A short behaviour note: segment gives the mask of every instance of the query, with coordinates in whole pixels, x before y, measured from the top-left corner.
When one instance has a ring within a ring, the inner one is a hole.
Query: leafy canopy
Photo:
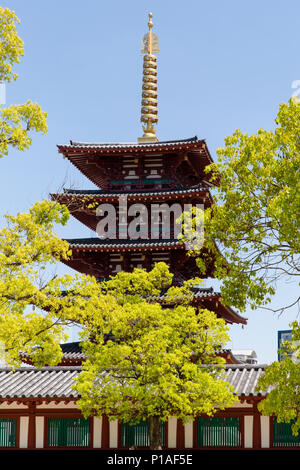
[[[218,150],[219,162],[211,165],[205,170],[212,175],[212,182],[218,184],[215,204],[205,211],[205,250],[189,253],[196,257],[201,272],[205,271],[204,255],[212,258],[216,268],[215,276],[222,281],[221,293],[224,302],[242,310],[249,304],[254,309],[260,307],[266,308],[275,293],[278,280],[293,281],[299,285],[300,267],[300,104],[294,100],[279,106],[275,129],[270,131],[259,129],[255,135],[249,135],[237,130],[230,136],[225,139],[225,147]],[[293,333],[293,357],[287,356],[282,362],[275,362],[266,368],[264,376],[259,382],[259,389],[268,390],[268,396],[259,405],[262,412],[268,415],[275,414],[280,421],[296,420],[293,429],[295,433],[300,429],[300,404],[299,399],[300,365],[299,357],[295,362],[295,352],[299,351],[300,323],[296,321],[292,323]],[[286,301],[277,311],[281,312],[300,303],[299,290],[295,289],[295,297]]]

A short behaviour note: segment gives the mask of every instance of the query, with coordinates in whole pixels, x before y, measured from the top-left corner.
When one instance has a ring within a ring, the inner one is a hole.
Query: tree
[[[49,269],[58,262],[67,258],[70,254],[68,243],[60,239],[54,232],[54,223],[65,225],[69,216],[67,208],[59,204],[48,201],[36,202],[28,213],[20,213],[15,216],[6,215],[7,226],[0,230],[0,339],[2,346],[3,359],[10,365],[18,366],[21,361],[20,353],[31,356],[33,363],[39,367],[45,365],[57,365],[62,355],[59,343],[67,337],[65,332],[66,326],[82,321],[92,314],[99,304],[100,300],[97,296],[99,289],[95,279],[89,276],[71,275],[58,276]],[[68,295],[63,294],[68,291]]]
[[[218,150],[219,162],[206,167],[206,171],[211,174],[211,183],[217,184],[215,202],[205,213],[205,246],[215,264],[215,276],[222,281],[222,295],[224,302],[244,311],[247,304],[254,308],[261,307],[269,303],[276,290],[276,283],[281,279],[298,280],[300,275],[300,233],[299,229],[300,215],[300,105],[292,100],[287,104],[281,104],[276,119],[276,129],[269,131],[259,129],[256,135],[247,135],[238,130],[225,139],[225,147]],[[290,306],[299,304],[299,292],[296,297],[290,300],[277,311],[282,311]],[[196,250],[190,254],[198,256],[198,263],[201,270],[205,270],[205,263]]]
[[[300,427],[300,398],[299,394],[300,374],[300,331],[298,322],[292,323],[292,341],[283,343],[282,352],[283,359],[279,362],[273,362],[270,366],[266,368],[264,376],[258,380],[257,390],[264,390],[268,392],[266,398],[259,403],[258,408],[263,414],[271,416],[274,414],[279,422],[292,423],[292,430],[294,435],[298,435]]]
[[[87,358],[83,365],[83,372],[79,375],[76,388],[81,397],[78,404],[84,416],[107,414],[111,418],[132,424],[148,419],[150,448],[159,449],[161,444],[161,423],[173,415],[185,422],[200,413],[211,415],[218,409],[222,409],[233,404],[236,399],[228,385],[217,376],[224,361],[215,355],[228,340],[227,327],[223,319],[218,319],[214,313],[204,309],[198,312],[188,304],[189,283],[182,288],[170,286],[173,277],[164,263],[159,263],[149,272],[136,268],[133,273],[118,273],[113,279],[102,284],[102,292],[108,300],[109,309],[98,309],[85,325],[82,335],[84,340],[83,345]],[[155,300],[161,291],[170,288],[164,296],[164,305]]]
[[[25,150],[31,145],[32,141],[30,135],[30,131],[47,133],[46,113],[42,111],[39,105],[28,100],[26,103],[18,105],[12,105],[5,108],[0,107],[0,157],[7,155],[10,147],[14,147],[20,150]],[[13,66],[20,62],[20,58],[24,55],[24,49],[23,42],[17,33],[16,26],[20,21],[15,14],[7,8],[0,7],[0,82],[10,82],[17,79],[18,75],[13,70]]]

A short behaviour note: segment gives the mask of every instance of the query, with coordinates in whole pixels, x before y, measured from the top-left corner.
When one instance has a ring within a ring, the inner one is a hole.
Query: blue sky
[[[85,188],[93,188],[92,184],[58,154],[56,145],[67,143],[71,140],[107,142],[124,141],[136,141],[141,134],[140,117],[142,58],[140,54],[141,38],[147,30],[147,14],[152,11],[155,32],[160,39],[159,72],[159,119],[157,133],[160,140],[187,138],[195,135],[205,139],[214,159],[216,150],[223,145],[225,137],[238,128],[247,133],[254,133],[259,128],[272,129],[279,104],[288,101],[294,91],[292,83],[300,78],[299,34],[300,16],[300,2],[288,0],[284,2],[276,0],[243,2],[235,0],[202,2],[194,0],[183,2],[176,0],[151,1],[137,0],[122,1],[76,0],[9,0],[0,4],[14,10],[21,21],[18,30],[25,44],[25,56],[15,70],[20,75],[17,81],[6,86],[6,104],[24,103],[27,99],[38,102],[48,114],[48,135],[33,135],[33,146],[25,152],[10,151],[9,155],[1,160],[0,187],[1,208],[0,215],[25,211],[35,202],[66,186]],[[248,325],[231,327],[231,349],[255,349],[260,363],[269,363],[277,358],[277,331],[288,329],[297,312],[293,310],[279,316],[263,310],[247,311]],[[59,235],[66,238],[92,236],[93,232],[71,219],[67,227],[58,229]],[[295,296],[295,285],[280,284],[274,306],[284,303]]]

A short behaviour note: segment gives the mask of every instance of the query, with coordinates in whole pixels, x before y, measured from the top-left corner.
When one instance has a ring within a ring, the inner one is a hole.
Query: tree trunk
[[[161,421],[159,417],[157,416],[153,416],[149,418],[149,431],[150,449],[153,450],[157,450],[161,449]]]

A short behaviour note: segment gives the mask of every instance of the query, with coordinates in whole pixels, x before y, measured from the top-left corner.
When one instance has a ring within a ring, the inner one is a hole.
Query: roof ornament
[[[144,135],[138,139],[138,142],[157,142],[158,140],[155,133],[156,132],[154,126],[158,121],[157,96],[157,58],[153,53],[159,53],[158,38],[152,31],[153,24],[152,21],[152,13],[149,12],[148,33],[143,36],[141,54],[144,54],[143,69],[142,101],[141,116],[141,122],[146,124],[142,126],[144,131]]]

